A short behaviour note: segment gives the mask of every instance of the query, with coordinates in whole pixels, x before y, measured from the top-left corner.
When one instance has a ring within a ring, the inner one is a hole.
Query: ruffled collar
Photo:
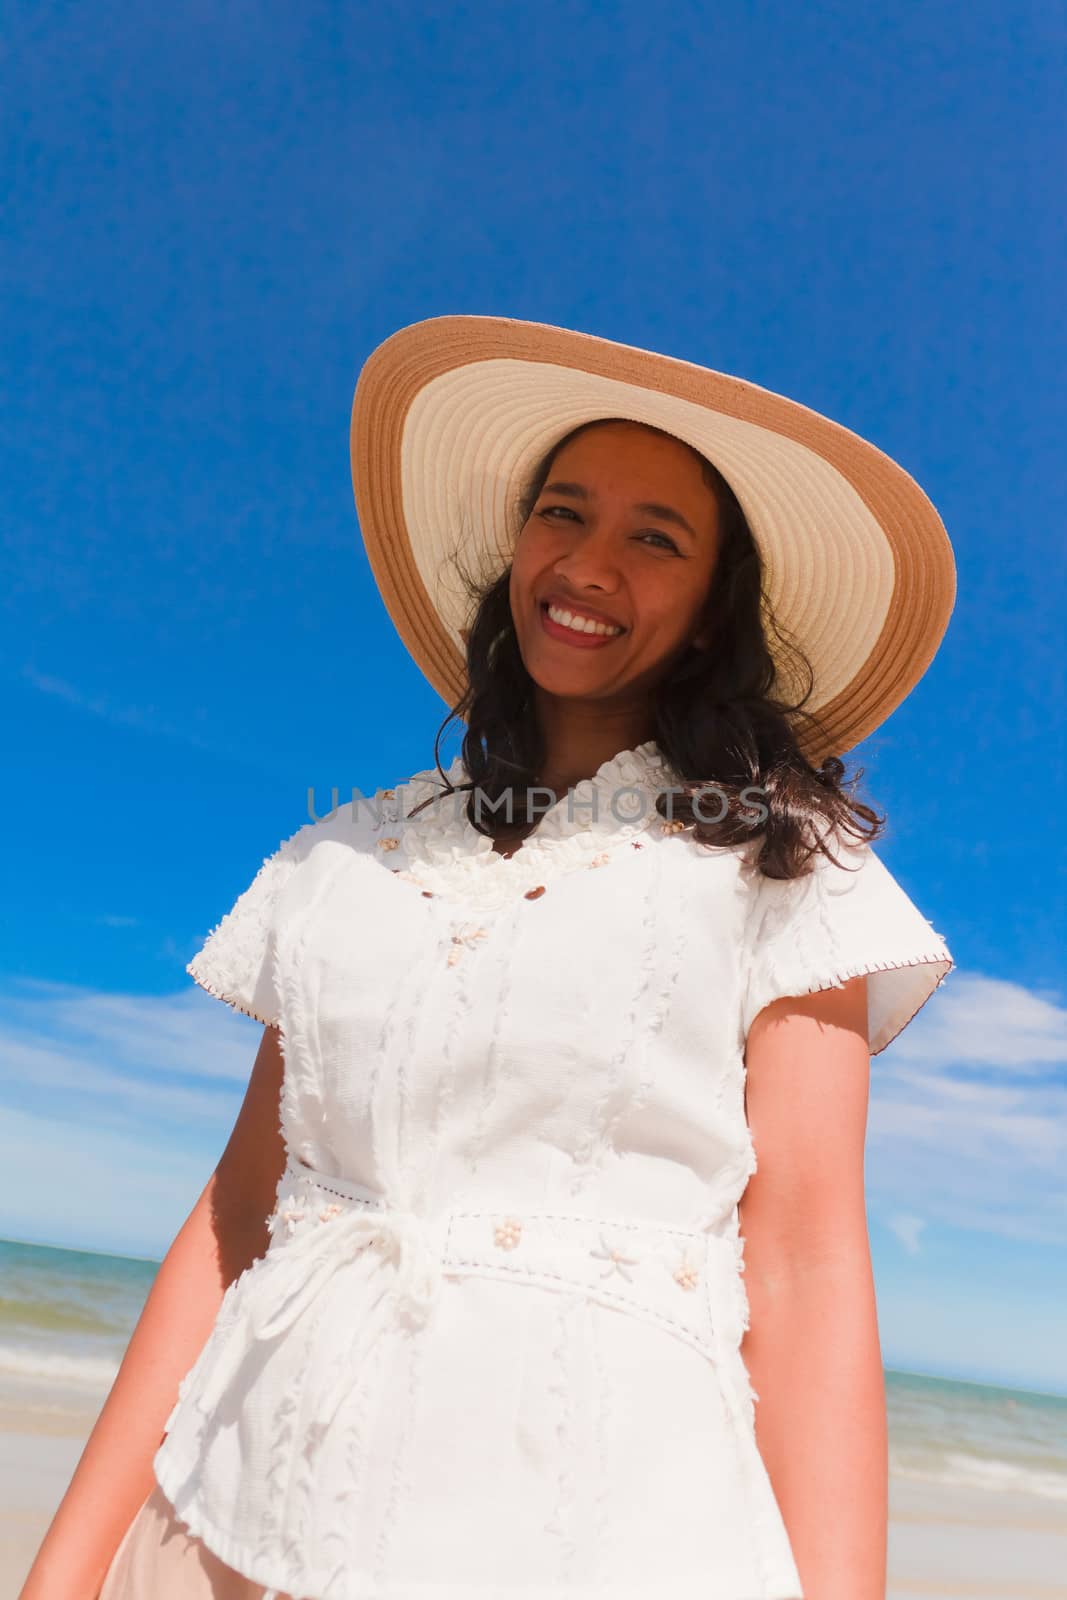
[[[436,769],[420,772],[395,791],[380,791],[393,802],[387,824],[390,850],[398,852],[387,863],[395,871],[433,893],[453,895],[486,908],[548,885],[549,880],[583,867],[605,865],[629,846],[644,847],[640,836],[663,821],[656,809],[657,795],[679,782],[653,739],[606,760],[591,777],[579,782],[542,815],[537,825],[510,857],[493,850],[493,839],[477,830],[467,815],[469,789],[446,790]],[[471,781],[460,755],[446,769],[449,783],[458,786]],[[681,825],[666,824],[671,832]]]

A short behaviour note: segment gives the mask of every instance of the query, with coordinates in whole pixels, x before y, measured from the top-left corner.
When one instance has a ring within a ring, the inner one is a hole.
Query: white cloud
[[[866,1168],[870,1207],[907,1249],[919,1246],[919,1228],[911,1221],[920,1207],[926,1232],[941,1224],[983,1235],[1061,1245],[1067,1235],[1067,1079],[1061,1065],[1067,1012],[1051,998],[988,977],[957,973],[873,1066]],[[54,1141],[139,1140],[146,1149],[196,1144],[221,1154],[248,1080],[261,1033],[259,1025],[196,990],[160,997],[102,993],[54,982],[21,980],[0,993],[0,1103],[34,1119],[35,1137]],[[111,1183],[105,1171],[82,1199],[87,1215],[110,1204]]]
[[[887,1225],[909,1254],[918,1254],[920,1234],[925,1226],[925,1219],[904,1213],[896,1213],[887,1218]]]
[[[6,1178],[0,1194],[0,1233],[47,1242],[159,1255],[166,1249],[225,1147],[250,1075],[262,1028],[192,987],[185,995],[156,997],[109,994],[51,982],[20,979],[0,995],[0,1158]]]
[[[186,726],[176,727],[167,723],[153,706],[145,708],[117,702],[104,695],[88,693],[58,675],[41,672],[27,663],[22,669],[21,676],[41,693],[62,701],[84,712],[114,724],[135,728],[147,734],[175,740],[213,754],[220,754],[218,747],[201,739]]]
[[[191,987],[177,996],[151,996],[108,993],[37,979],[21,979],[0,996],[0,1061],[16,1050],[26,1063],[38,1058],[43,1066],[59,1057],[78,1068],[110,1072],[113,1068],[152,1078],[167,1072],[199,1078],[247,1082],[261,1029],[260,1025]]]
[[[152,1138],[124,1136],[99,1129],[88,1136],[85,1127],[4,1108],[0,1150],[4,1171],[3,1199],[0,1203],[0,1235],[33,1241],[161,1259],[201,1193],[221,1152],[177,1151]]]
[[[53,673],[43,672],[31,663],[24,663],[19,670],[19,676],[39,693],[73,708],[78,712],[120,726],[134,729],[148,737],[164,739],[195,748],[229,764],[239,762],[240,766],[276,778],[276,768],[269,765],[257,748],[238,749],[232,739],[227,743],[202,737],[189,724],[189,707],[183,707],[183,719],[177,723],[170,721],[154,706],[140,706],[118,701],[107,695],[88,691]]]
[[[192,987],[184,995],[159,997],[106,994],[62,984],[22,979],[0,994],[0,1160],[11,1141],[11,1117],[15,1112],[32,1117],[41,1137],[63,1141],[73,1132],[83,1145],[104,1137],[143,1141],[157,1148],[201,1147],[220,1156],[240,1108],[263,1028]],[[83,1201],[90,1214],[105,1198],[110,1185],[105,1175],[99,1196],[88,1190]],[[4,1205],[0,1199],[0,1228],[4,1228]]]
[[[1067,1064],[1067,1010],[1058,996],[1041,995],[1012,982],[957,970],[891,1047],[895,1061],[914,1059],[990,1066],[999,1070],[1012,1069],[1023,1075]]]
[[[1062,1244],[1067,1230],[1067,1009],[1054,997],[982,975],[957,972],[873,1066],[867,1157],[868,1194],[887,1225],[920,1200],[929,1226],[939,1224],[1009,1238]]]

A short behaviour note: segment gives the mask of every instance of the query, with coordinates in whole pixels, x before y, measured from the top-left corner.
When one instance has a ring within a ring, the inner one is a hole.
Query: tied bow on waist
[[[208,1367],[205,1383],[195,1398],[201,1412],[212,1413],[253,1343],[267,1342],[287,1332],[313,1305],[327,1282],[370,1247],[376,1248],[381,1262],[393,1265],[392,1280],[369,1306],[359,1302],[354,1310],[355,1336],[333,1379],[321,1390],[314,1407],[315,1421],[327,1426],[358,1378],[363,1358],[393,1311],[399,1312],[416,1329],[428,1323],[438,1297],[442,1273],[441,1258],[424,1220],[409,1210],[389,1209],[327,1209],[326,1219],[309,1223],[286,1238],[276,1240],[240,1286],[240,1305]],[[317,1216],[312,1202],[307,1209]]]
[[[432,1248],[424,1222],[409,1210],[353,1210],[339,1214],[272,1247],[274,1264],[270,1273],[271,1303],[253,1313],[250,1330],[255,1339],[269,1339],[287,1330],[313,1300],[341,1264],[356,1258],[371,1244],[378,1246],[383,1259],[395,1265],[395,1293],[401,1306],[418,1326],[427,1320],[435,1301],[440,1279],[440,1260]]]

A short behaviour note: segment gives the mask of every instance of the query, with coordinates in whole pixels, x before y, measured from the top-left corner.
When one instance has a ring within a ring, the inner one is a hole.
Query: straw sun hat
[[[743,380],[670,357],[553,326],[487,316],[452,315],[417,322],[388,337],[368,358],[357,382],[351,420],[351,463],[357,512],[368,558],[387,609],[415,663],[451,707],[466,688],[464,635],[471,605],[451,557],[458,548],[465,568],[494,576],[508,563],[519,528],[518,501],[534,466],[550,447],[581,422],[615,416],[654,425],[698,449],[730,482],[762,554],[766,594],[777,619],[806,654],[814,673],[814,689],[806,708],[818,713],[831,741],[808,756],[842,755],[883,722],[917,683],[938,649],[954,605],[955,571],[950,542],[934,506],[907,472],[876,447],[815,411]],[[793,692],[783,664],[778,688]]]

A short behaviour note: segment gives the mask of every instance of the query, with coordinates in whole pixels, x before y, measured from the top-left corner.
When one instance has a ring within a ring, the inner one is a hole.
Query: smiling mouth
[[[604,623],[581,613],[549,602],[543,602],[540,606],[543,623],[547,632],[556,637],[568,637],[568,642],[591,642],[606,643],[627,631],[619,625]]]

